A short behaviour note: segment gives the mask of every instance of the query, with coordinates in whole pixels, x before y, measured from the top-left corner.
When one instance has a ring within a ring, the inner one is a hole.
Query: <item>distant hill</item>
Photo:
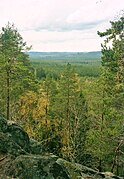
[[[33,51],[35,52],[30,52],[28,53],[30,57],[30,59],[54,59],[52,58],[57,59],[69,59],[74,58],[72,59],[77,58],[81,58],[86,60],[91,59],[100,59],[101,57],[101,53],[100,51],[88,52],[37,52]]]

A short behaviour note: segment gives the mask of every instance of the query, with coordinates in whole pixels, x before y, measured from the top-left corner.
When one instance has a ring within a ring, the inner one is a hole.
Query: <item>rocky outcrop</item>
[[[110,179],[115,178],[119,179],[119,177],[115,176],[111,173],[107,172],[108,173],[100,173],[94,170],[82,165],[69,162],[56,156],[52,154],[47,154],[43,153],[41,144],[34,140],[29,138],[29,137],[25,131],[15,123],[9,122],[2,118],[0,118],[0,179],[13,179],[11,178],[20,179],[103,179],[101,178]]]

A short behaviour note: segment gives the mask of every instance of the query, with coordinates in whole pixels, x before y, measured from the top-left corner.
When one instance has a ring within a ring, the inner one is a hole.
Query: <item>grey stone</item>
[[[87,167],[82,165],[69,162],[52,154],[46,153],[43,152],[43,148],[41,144],[38,142],[34,140],[29,138],[28,134],[19,126],[13,122],[7,121],[3,118],[0,117],[0,179],[55,179],[100,179],[105,178],[105,179],[109,178],[110,179],[115,178],[120,179],[120,177],[115,176],[111,173],[109,172],[99,173],[99,172]]]

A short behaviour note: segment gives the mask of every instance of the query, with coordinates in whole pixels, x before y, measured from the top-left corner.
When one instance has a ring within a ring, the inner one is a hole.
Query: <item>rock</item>
[[[34,179],[104,179],[111,179],[116,177],[114,175],[110,176],[109,177],[107,173],[102,174],[96,171],[84,166],[77,164],[71,163],[54,155],[50,154],[42,156],[43,155],[33,155],[29,154],[31,155],[21,155],[17,157],[9,163],[6,168],[5,174],[11,176],[15,178],[24,179],[29,179],[27,178]],[[120,179],[119,177],[116,178]]]
[[[26,151],[18,145],[19,144],[14,141],[12,136],[10,136],[12,135],[8,133],[4,133],[0,132],[0,153],[10,154],[14,156],[17,156],[21,154],[26,154]]]
[[[56,156],[49,156],[31,155],[20,155],[13,161],[12,162],[8,168],[7,172],[10,176],[17,177],[21,179],[29,179],[27,178],[34,179],[48,178],[52,179],[52,178],[54,179],[53,172],[52,174],[51,169],[56,161]]]
[[[28,134],[20,127],[16,124],[9,124],[7,129],[7,133],[11,134],[12,140],[17,144],[24,150],[27,152],[30,152],[30,143]]]
[[[30,153],[35,154],[42,154],[43,151],[42,150],[43,148],[41,144],[35,140],[34,139],[30,139]]]
[[[43,152],[43,148],[41,144],[38,142],[32,139],[30,139],[28,135],[21,127],[14,123],[9,121],[9,122],[4,119],[5,118],[0,118],[0,179],[55,179],[103,179],[101,178],[110,179],[114,178],[121,179],[118,177],[113,175],[108,172],[100,173],[99,172],[82,165],[69,162],[56,156],[52,154],[47,154]]]
[[[0,179],[12,179],[12,176],[11,178],[5,174],[5,172],[8,162],[9,164],[12,160],[11,156],[4,154],[0,154]]]

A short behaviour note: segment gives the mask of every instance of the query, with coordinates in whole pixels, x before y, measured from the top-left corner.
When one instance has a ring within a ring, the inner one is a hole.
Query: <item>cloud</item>
[[[97,30],[104,31],[109,25],[109,21],[114,19],[114,18],[123,8],[123,0],[112,0],[114,1],[106,0],[45,0],[10,0],[5,0],[1,1],[0,26],[5,26],[8,21],[12,23],[13,22],[23,37],[28,43],[33,45],[33,49],[35,50],[54,51],[63,51],[72,51],[81,51],[89,49],[89,50],[100,49],[100,41],[97,35]]]
[[[78,30],[92,28],[97,24],[103,22],[109,18],[111,17],[122,8],[122,3],[121,5],[122,0],[114,0],[111,2],[108,0],[104,0],[98,1],[99,3],[95,0],[46,0],[48,1],[40,0],[8,0],[4,0],[1,4],[1,24],[5,23],[9,22],[7,21],[13,22],[17,25],[19,29],[24,30],[31,30],[35,29],[37,31],[42,30],[59,31]]]
[[[78,31],[83,30],[90,29],[95,27],[105,21],[88,22],[83,22],[73,23],[69,23],[61,21],[56,23],[52,22],[46,23],[43,24],[43,23],[34,29],[36,30],[34,31],[41,31],[45,30],[52,31],[59,31],[57,32],[61,31],[59,32],[63,31],[63,32],[67,31],[80,30]]]
[[[24,31],[23,30],[22,35],[27,42],[31,42],[29,43],[31,44],[27,43],[30,45],[33,44],[33,49],[31,50],[46,51],[87,51],[98,49],[100,50],[100,45],[101,43],[96,31],[94,30],[87,30],[83,31],[79,30],[63,32],[45,31],[39,31],[37,32],[33,30],[34,31]],[[94,46],[93,44],[94,41]],[[88,50],[87,49],[88,47]]]

